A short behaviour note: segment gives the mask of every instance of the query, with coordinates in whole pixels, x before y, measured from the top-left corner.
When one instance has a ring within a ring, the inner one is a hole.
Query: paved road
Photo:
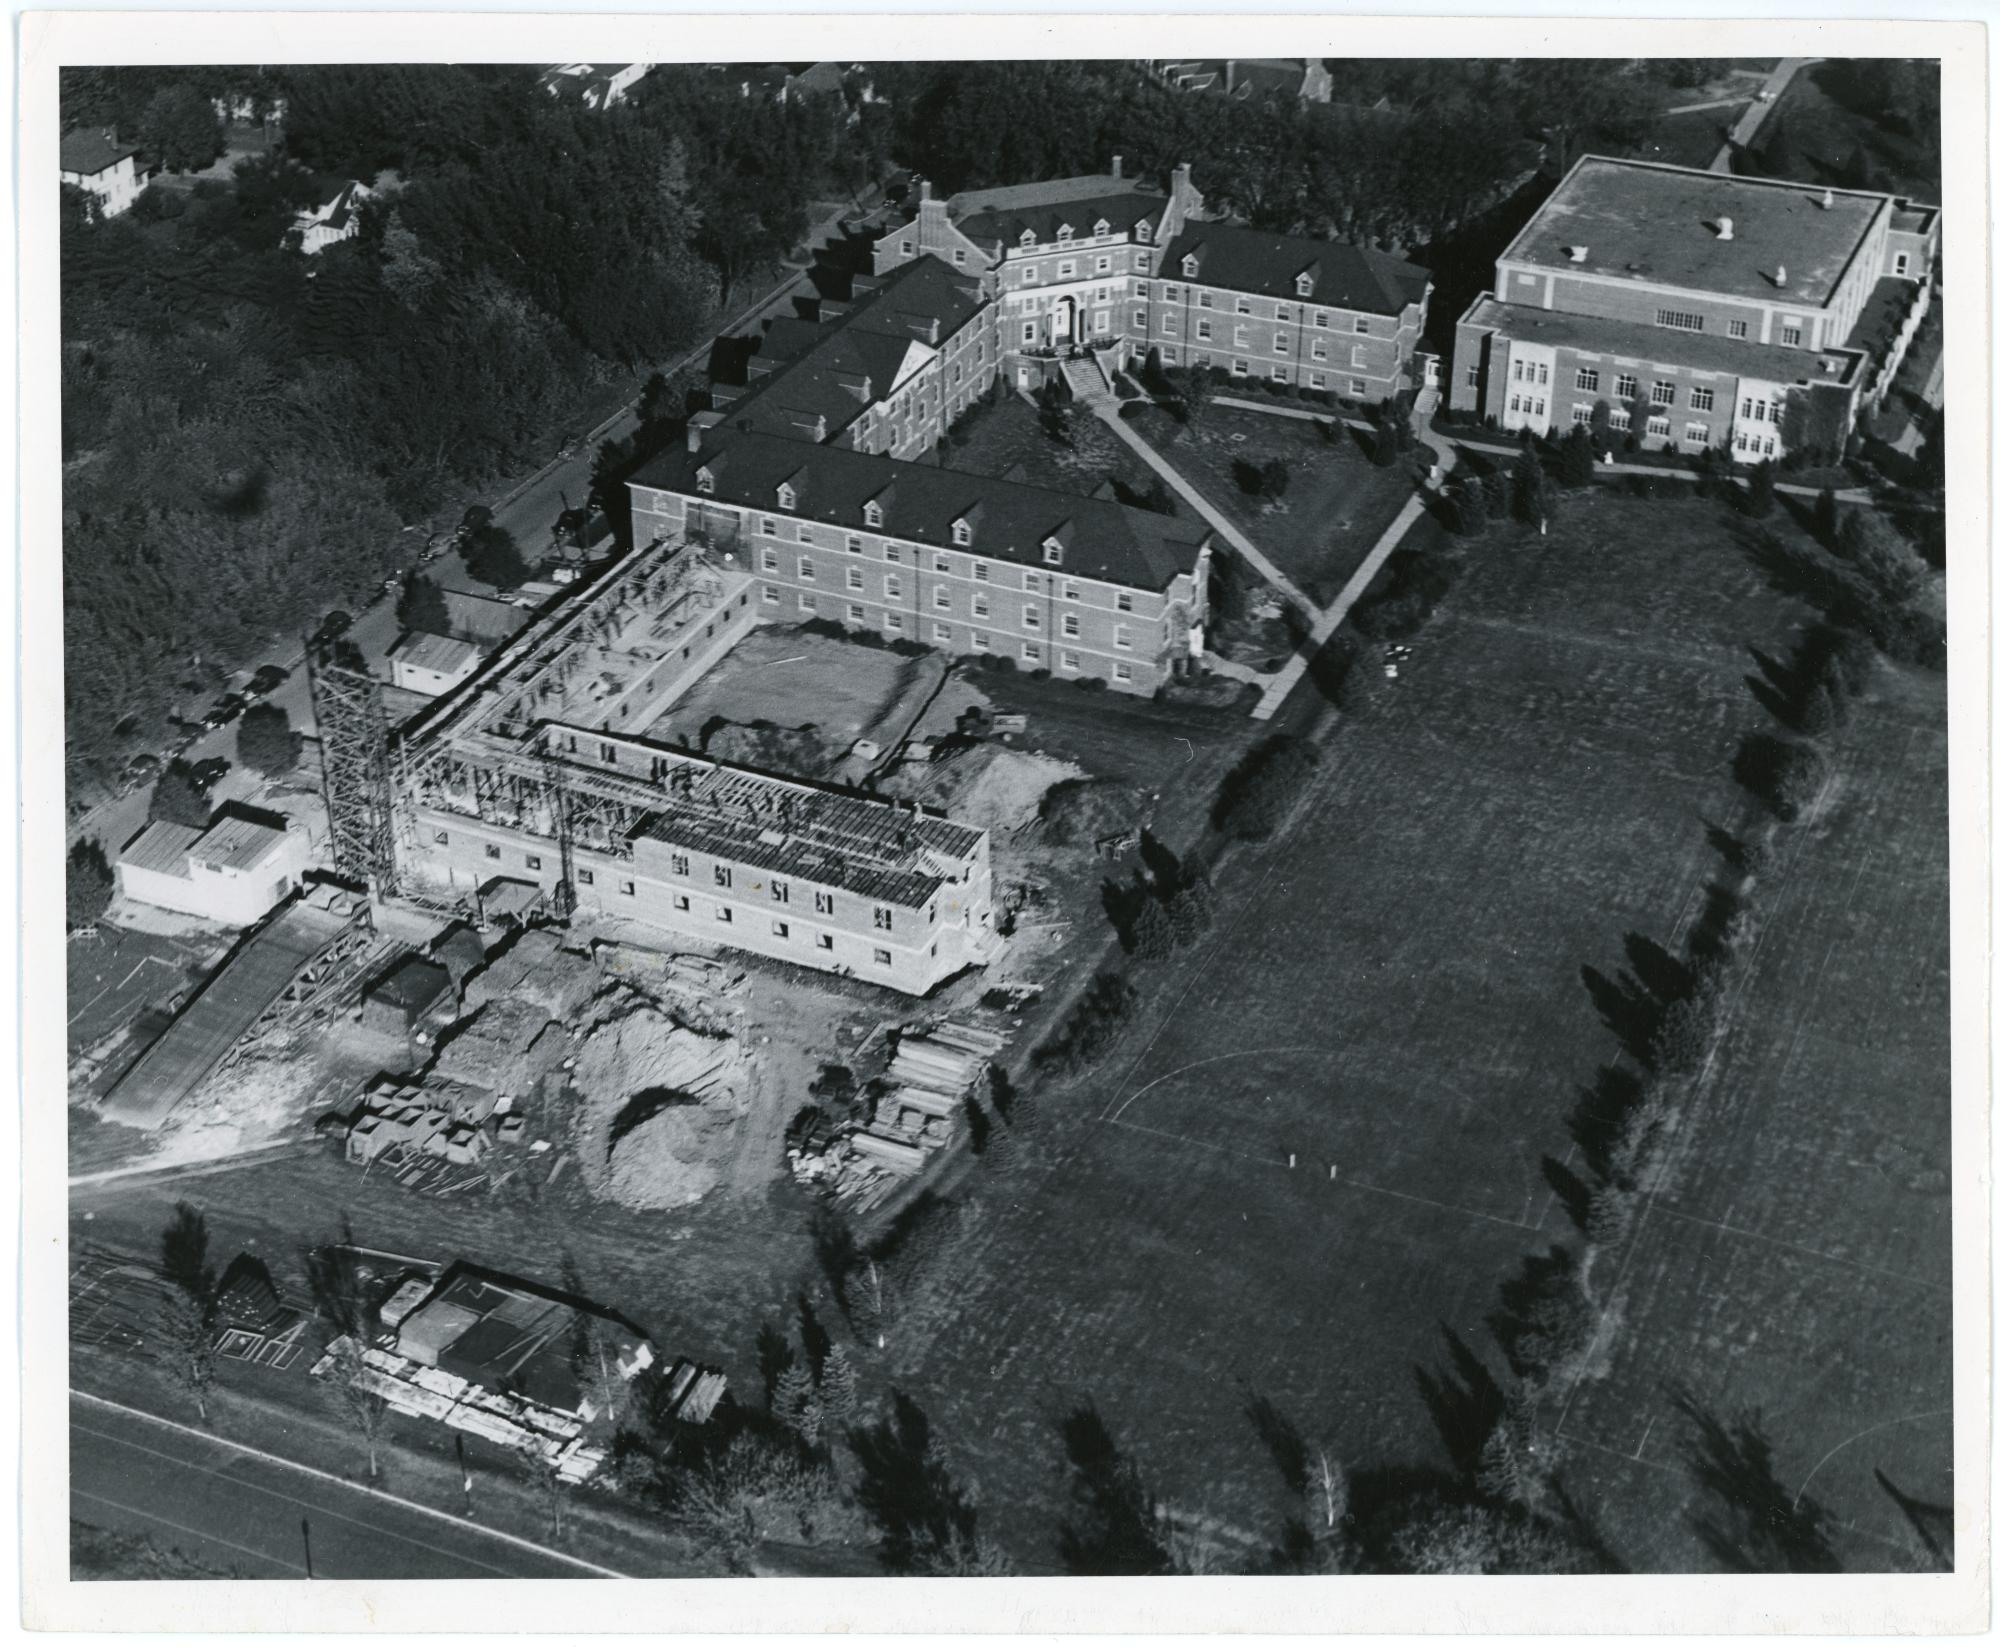
[[[493,1530],[344,1483],[328,1476],[73,1392],[70,1419],[70,1471],[73,1517],[112,1530],[143,1534],[216,1568],[258,1578],[372,1579],[620,1576]]]
[[[532,560],[545,546],[565,498],[574,506],[587,496],[593,455],[605,439],[627,437],[637,427],[636,400],[576,440],[573,456],[554,460],[493,504],[496,522],[510,532]],[[810,270],[802,265],[736,312],[680,357],[659,367],[667,375],[705,364],[716,337],[744,334],[768,317],[788,313]],[[104,803],[68,825],[68,844],[86,836],[97,839],[112,857],[143,826],[150,805],[151,785],[145,785]],[[289,637],[256,662],[272,661],[292,670],[292,676],[264,700],[285,709],[294,728],[310,732],[314,726],[299,640]],[[372,664],[380,661],[399,634],[392,598],[382,594],[357,614],[347,636]],[[238,726],[231,725],[199,738],[184,754],[191,763],[215,756],[235,762]],[[836,234],[840,220],[855,214],[852,205],[826,205],[814,219],[806,243],[815,252]],[[470,576],[457,556],[448,553],[425,570],[447,586],[478,591],[486,587]],[[233,771],[211,798],[220,803],[248,784]],[[424,532],[406,533],[412,560],[422,547]],[[182,707],[198,713],[210,699]]]
[[[1763,91],[1769,93],[1769,100],[1753,100],[1727,137],[1721,149],[1708,168],[1712,173],[1730,173],[1733,153],[1749,147],[1770,112],[1781,98],[1794,75],[1804,68],[1822,60],[1815,58],[1787,58],[1781,60],[1764,83]]]

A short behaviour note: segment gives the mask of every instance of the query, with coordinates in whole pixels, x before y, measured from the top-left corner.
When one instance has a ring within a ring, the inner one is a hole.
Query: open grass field
[[[1332,443],[1321,435],[1319,423],[1227,407],[1209,406],[1190,428],[1162,412],[1147,411],[1134,427],[1301,588],[1320,602],[1330,602],[1409,498],[1414,486],[1406,464],[1378,468],[1371,462],[1355,431],[1343,429]],[[1287,463],[1290,481],[1281,499],[1267,500],[1244,493],[1233,470],[1237,462],[1264,463],[1276,458]]]
[[[1052,1566],[1065,1489],[1058,1422],[1092,1401],[1160,1496],[1260,1538],[1288,1506],[1245,1410],[1262,1397],[1357,1466],[1446,1462],[1422,1385],[1449,1365],[1447,1332],[1498,1370],[1487,1319],[1522,1258],[1572,1234],[1543,1165],[1570,1157],[1567,1118],[1595,1069],[1618,1054],[1582,973],[1616,969],[1634,937],[1674,946],[1696,913],[1715,861],[1708,826],[1738,827],[1749,807],[1729,775],[1738,735],[1766,721],[1746,682],[1753,647],[1782,648],[1801,613],[1748,567],[1712,504],[1577,497],[1546,541],[1495,533],[1422,635],[1386,709],[1330,739],[1314,794],[1290,836],[1234,858],[1218,887],[1218,929],[1180,960],[1140,971],[1142,1018],[1099,1075],[1043,1097],[1053,1161],[1032,1181],[995,1179],[983,1222],[924,1313],[891,1340],[889,1376],[925,1407],[1021,1560]],[[1870,1243],[1874,1207],[1816,1196],[1814,1247],[1858,1251]],[[1778,1406],[1788,1358],[1764,1358],[1731,1396]],[[1655,1343],[1696,1330],[1687,1296],[1663,1300],[1649,1330]],[[1728,1322],[1738,1335],[1792,1331],[1763,1294]],[[1879,1136],[1904,1112],[1901,1092],[1859,1101]],[[1792,1131],[1803,1186],[1825,1138]],[[1799,871],[1843,882],[1838,860]],[[1699,1217],[1726,1209],[1720,1196],[1689,1203]],[[1843,892],[1802,888],[1836,909]],[[1696,1141],[1701,1160],[1731,1144]]]
[[[1948,1025],[1948,918],[1944,690],[1938,677],[1886,673],[1836,746],[1837,787],[1774,884],[1740,1000],[1699,1099],[1683,1174],[1649,1209],[1627,1263],[1628,1319],[1610,1377],[1577,1400],[1562,1433],[1574,1446],[1572,1469],[1616,1544],[1648,1567],[1704,1566],[1703,1554],[1680,1511],[1689,1499],[1683,1464],[1689,1426],[1672,1405],[1676,1385],[1726,1424],[1759,1412],[1779,1480],[1793,1493],[1805,1485],[1846,1529],[1835,1540],[1850,1565],[1924,1570],[1932,1561],[1926,1538],[1950,1550],[1949,1522],[1897,1504],[1950,1505],[1952,1488]]]
[[[1747,99],[1726,105],[1661,116],[1633,157],[1655,163],[1705,168],[1717,157],[1733,127],[1749,105]]]
[[[1940,160],[1937,144],[1886,129],[1841,100],[1841,63],[1824,61],[1794,75],[1765,122],[1759,140],[1766,139],[1782,123],[1798,167],[1798,180],[1814,184],[1843,182],[1842,171],[1858,145],[1865,151],[1873,174],[1869,187],[1935,204],[1940,200]]]

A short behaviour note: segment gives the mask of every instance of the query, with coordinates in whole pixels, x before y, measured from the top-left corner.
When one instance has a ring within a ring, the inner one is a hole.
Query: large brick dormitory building
[[[1149,694],[1200,655],[1207,612],[1209,534],[1204,526],[1108,501],[938,468],[925,460],[954,421],[997,384],[1024,391],[1079,370],[1105,383],[1141,356],[1378,401],[1413,388],[1431,282],[1423,270],[1377,252],[1208,222],[1185,165],[1160,190],[1126,178],[1117,159],[1110,173],[936,198],[922,187],[909,220],[883,235],[849,302],[825,305],[819,323],[784,318],[767,328],[741,388],[717,385],[715,409],[693,420],[687,451],[661,455],[630,482],[636,544],[693,537],[742,557],[761,615],[777,622],[822,619],[958,654],[1002,656],[1025,668]]]
[[[1453,411],[1544,434],[1588,423],[1602,401],[1613,431],[1651,447],[1719,448],[1752,463],[1783,456],[1789,427],[1826,446],[1847,435],[1861,411],[1878,403],[1931,296],[1939,210],[1876,193],[1745,178],[1650,163],[1589,156],[1580,160],[1497,260],[1494,282],[1457,323],[1449,398]]]

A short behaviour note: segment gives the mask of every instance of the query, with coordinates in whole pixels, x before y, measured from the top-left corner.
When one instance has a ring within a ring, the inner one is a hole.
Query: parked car
[[[289,678],[291,672],[286,668],[270,662],[258,668],[246,689],[251,695],[262,697],[274,690]]]
[[[314,646],[325,646],[344,635],[352,624],[352,616],[343,610],[336,609],[327,613],[311,638]]]
[[[195,763],[189,769],[189,777],[195,788],[204,795],[230,770],[231,764],[227,759],[220,757],[210,757]]]
[[[203,716],[202,725],[210,730],[215,730],[228,724],[241,715],[246,706],[245,701],[240,695],[232,693],[217,699]]]

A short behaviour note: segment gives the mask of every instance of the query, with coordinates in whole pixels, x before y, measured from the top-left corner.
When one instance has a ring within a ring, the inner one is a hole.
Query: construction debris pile
[[[398,1288],[380,1309],[383,1332],[375,1343],[357,1347],[352,1337],[335,1338],[311,1370],[314,1377],[348,1378],[401,1413],[428,1418],[536,1457],[569,1483],[586,1481],[602,1466],[608,1451],[588,1436],[602,1405],[623,1399],[609,1393],[634,1380],[657,1362],[652,1344],[611,1317],[566,1296],[461,1264],[439,1277],[415,1277]],[[724,1374],[682,1359],[665,1379],[659,1409],[686,1423],[705,1423],[727,1389]],[[604,1378],[588,1391],[578,1376],[575,1346],[581,1334],[604,1345]]]
[[[751,1104],[751,1072],[741,1041],[726,1030],[690,1021],[688,1015],[629,984],[615,981],[598,996],[579,1035],[570,1084],[575,1104],[573,1147],[586,1184],[596,1194],[636,1209],[671,1209],[696,1202],[721,1183],[736,1149],[736,1132]]]
[[[874,1101],[872,1118],[799,1139],[787,1150],[787,1159],[798,1181],[821,1184],[834,1198],[861,1212],[877,1204],[899,1183],[918,1172],[931,1154],[953,1139],[969,1098],[1008,1039],[994,1031],[946,1020],[923,1032],[902,1032]]]

